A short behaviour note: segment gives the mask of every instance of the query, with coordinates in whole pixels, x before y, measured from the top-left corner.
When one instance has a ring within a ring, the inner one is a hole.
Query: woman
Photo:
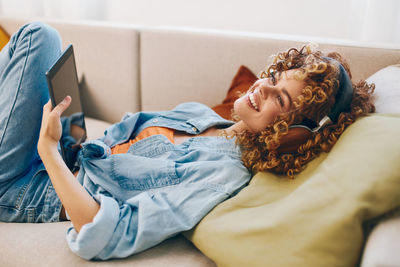
[[[146,249],[177,233],[190,229],[217,204],[234,195],[248,183],[253,173],[264,169],[286,174],[291,178],[322,151],[329,151],[345,128],[357,118],[375,109],[370,99],[374,87],[362,82],[352,87],[348,66],[337,53],[324,55],[305,46],[301,50],[291,49],[277,55],[274,61],[245,95],[236,100],[234,107],[236,123],[223,119],[206,106],[196,103],[185,103],[168,112],[142,112],[125,116],[122,121],[109,127],[102,138],[82,144],[76,163],[80,168],[76,178],[61,158],[57,145],[62,133],[60,117],[72,100],[69,96],[53,109],[50,103],[44,73],[60,54],[60,38],[54,30],[41,23],[30,23],[19,30],[0,54],[0,103],[3,108],[0,114],[0,219],[4,221],[35,222],[49,222],[69,218],[74,226],[68,230],[67,240],[72,250],[85,259],[103,259],[128,256]]]

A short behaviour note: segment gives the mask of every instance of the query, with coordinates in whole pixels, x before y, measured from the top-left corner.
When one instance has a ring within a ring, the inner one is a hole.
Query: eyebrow
[[[281,89],[284,94],[285,94],[289,101],[289,110],[292,106],[293,102],[291,97],[287,90],[284,88]]]

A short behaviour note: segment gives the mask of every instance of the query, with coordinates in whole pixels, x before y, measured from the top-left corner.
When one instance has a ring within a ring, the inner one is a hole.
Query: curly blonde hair
[[[337,122],[329,125],[314,133],[301,131],[289,128],[290,125],[299,124],[306,121],[316,124],[326,115],[330,112],[335,103],[335,97],[339,86],[338,73],[340,67],[326,57],[334,59],[342,65],[351,79],[351,72],[347,63],[338,52],[325,53],[317,50],[313,51],[310,45],[306,45],[299,50],[295,48],[291,48],[284,52],[278,53],[274,58],[273,62],[266,70],[261,73],[260,78],[265,78],[277,73],[296,68],[295,78],[304,81],[305,86],[301,94],[294,102],[294,109],[287,113],[279,115],[271,125],[267,126],[265,130],[258,133],[247,131],[235,134],[237,143],[242,147],[242,160],[245,166],[252,172],[268,170],[278,173],[285,174],[290,178],[303,169],[306,164],[322,152],[329,152],[345,129],[359,117],[376,110],[371,99],[375,86],[364,81],[353,84],[353,95],[349,111],[340,113]]]

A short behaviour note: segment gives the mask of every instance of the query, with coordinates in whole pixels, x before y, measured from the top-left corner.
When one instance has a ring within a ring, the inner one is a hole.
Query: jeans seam
[[[9,115],[7,119],[3,133],[0,140],[0,148],[2,145],[2,143],[4,139],[5,134],[7,130],[8,124],[10,120],[11,115],[15,107],[16,101],[17,101],[20,90],[21,84],[23,78],[27,63],[31,48],[32,40],[32,35],[33,31],[32,30],[28,28],[29,37],[28,48],[26,54],[24,63],[23,67],[21,71],[21,74],[16,92],[15,98],[9,113]]]
[[[47,187],[45,197],[44,199],[42,212],[43,216],[48,215],[49,215],[48,211],[54,209],[54,211],[51,215],[52,218],[55,214],[57,214],[57,220],[55,221],[59,221],[60,220],[59,216],[60,217],[61,208],[62,204],[52,184],[50,183]],[[52,201],[55,201],[53,200],[58,200],[58,202],[60,205],[53,207],[55,206],[51,206]],[[54,221],[54,220],[55,219],[51,220]]]
[[[19,192],[18,196],[15,203],[15,208],[19,210],[21,208],[21,204],[23,200],[28,187],[29,187],[29,184],[25,184],[21,189]]]

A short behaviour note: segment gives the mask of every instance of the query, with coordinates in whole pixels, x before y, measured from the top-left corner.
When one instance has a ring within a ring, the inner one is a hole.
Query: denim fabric
[[[100,209],[92,223],[84,225],[78,234],[72,226],[67,232],[67,241],[73,252],[86,259],[105,259],[123,257],[145,250],[178,233],[192,228],[217,204],[234,195],[249,182],[251,175],[241,162],[241,154],[233,139],[221,137],[193,137],[178,145],[173,145],[164,135],[155,135],[137,142],[124,154],[110,155],[111,147],[133,138],[143,129],[150,126],[161,126],[196,135],[213,126],[228,127],[233,123],[223,119],[208,107],[198,103],[183,103],[171,111],[127,114],[122,121],[109,127],[102,138],[82,144],[82,148],[77,155],[77,165],[81,167],[77,179],[100,204]],[[0,221],[37,222],[58,221],[61,205],[38,154],[36,149],[43,107],[49,97],[44,73],[60,54],[60,38],[54,30],[42,23],[33,23],[25,26],[13,36],[11,41],[0,53]],[[68,131],[69,121],[63,121],[64,131]],[[69,138],[64,132],[63,138]]]
[[[86,259],[104,259],[123,257],[145,250],[182,231],[191,229],[217,204],[234,195],[249,182],[251,175],[242,164],[240,149],[235,145],[234,140],[223,137],[193,137],[179,145],[173,145],[164,135],[155,135],[133,144],[126,154],[110,155],[110,147],[125,142],[146,127],[153,126],[168,127],[196,135],[213,126],[230,126],[232,122],[224,120],[208,107],[198,103],[183,103],[171,111],[161,112],[143,112],[127,115],[121,122],[110,127],[101,139],[85,143],[78,156],[81,167],[78,178],[91,195],[100,203],[101,207],[93,222],[82,227],[78,234],[72,226],[68,231],[67,238],[70,248],[80,256]]]
[[[76,113],[69,116],[61,116],[62,131],[62,135],[61,137],[64,150],[65,156],[64,160],[69,169],[73,171],[79,169],[79,165],[77,163],[77,157],[80,147],[76,139],[70,135],[71,129],[72,124],[79,126],[83,129],[85,128],[84,121],[84,117],[83,113]],[[59,144],[59,151],[61,152],[60,142]]]
[[[45,73],[61,53],[61,42],[58,33],[50,27],[39,22],[35,22],[24,26],[12,36],[10,41],[0,52],[0,193],[0,221],[27,222],[49,222],[58,221],[61,205],[37,152],[37,143],[40,129],[43,105],[48,101],[49,95],[45,77]]]

